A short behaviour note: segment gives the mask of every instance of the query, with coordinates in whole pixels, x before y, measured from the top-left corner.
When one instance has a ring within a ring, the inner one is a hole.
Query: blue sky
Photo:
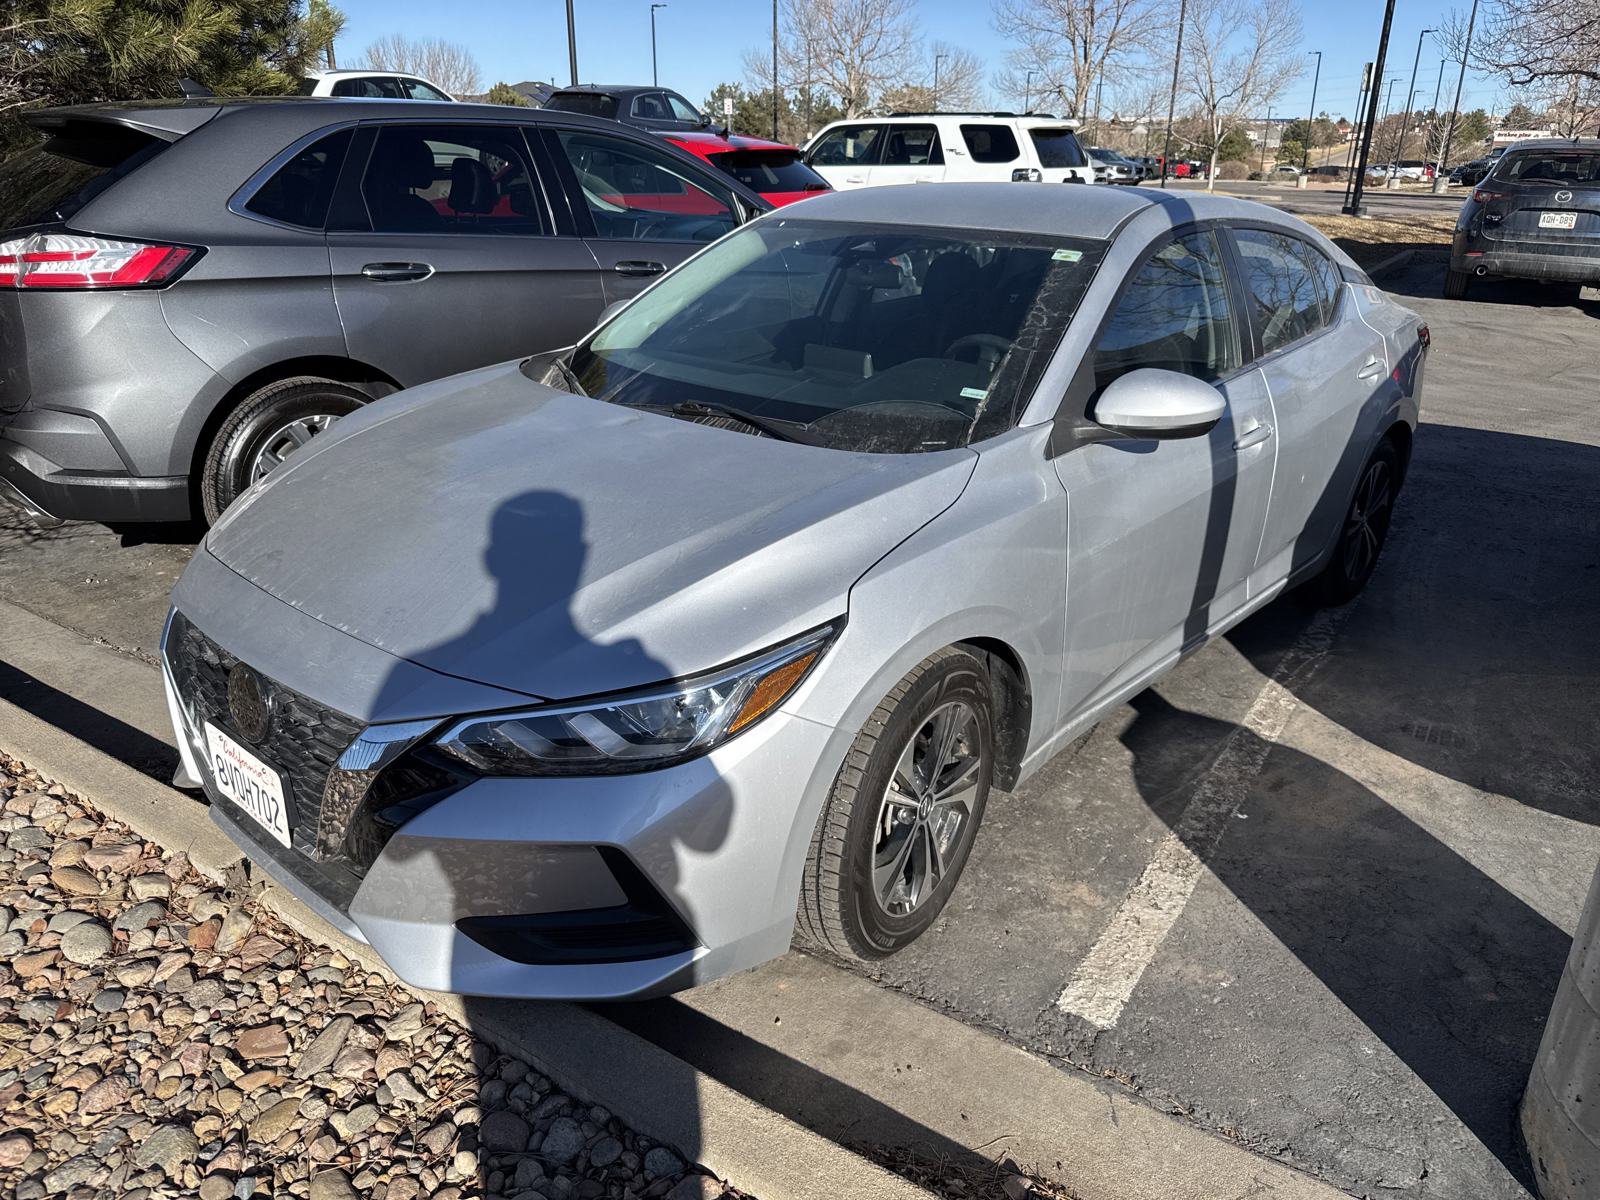
[[[485,81],[566,78],[565,0],[475,0],[444,5],[437,0],[338,0],[349,18],[338,48],[341,65],[355,65],[367,43],[388,32],[415,38],[439,37],[467,45],[483,68]],[[699,104],[718,82],[739,79],[745,49],[770,45],[771,0],[673,0],[657,14],[660,80]],[[1347,115],[1354,108],[1362,64],[1374,54],[1383,11],[1383,0],[1311,0],[1303,5],[1306,49],[1324,51],[1317,109]],[[650,77],[649,0],[575,0],[580,75],[585,81],[648,82]],[[971,49],[985,59],[991,73],[1001,64],[1007,47],[994,29],[988,0],[918,0],[918,15],[928,41],[940,40]],[[1433,0],[1399,0],[1386,74],[1403,76],[1394,88],[1395,108],[1400,107],[1420,29],[1441,24],[1451,5]],[[1428,38],[1416,78],[1423,106],[1431,103],[1442,53]],[[1500,93],[1493,82],[1468,75],[1462,106],[1492,108]],[[1311,56],[1304,79],[1285,93],[1277,108],[1290,113],[1304,112],[1311,101]],[[1441,104],[1449,104],[1455,74],[1447,66]]]

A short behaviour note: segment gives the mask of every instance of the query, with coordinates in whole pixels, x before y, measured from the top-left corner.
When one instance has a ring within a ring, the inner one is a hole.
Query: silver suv
[[[756,194],[661,139],[592,117],[483,105],[287,98],[273,101],[205,100],[43,110],[25,117],[41,137],[0,163],[0,492],[43,519],[87,519],[112,523],[216,518],[238,494],[335,420],[386,393],[456,372],[569,345],[589,329],[606,305],[628,298],[690,254],[771,205]]]

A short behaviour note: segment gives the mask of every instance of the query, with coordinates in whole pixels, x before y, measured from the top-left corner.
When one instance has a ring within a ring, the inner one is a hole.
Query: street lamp
[[[1385,8],[1377,54],[1374,63],[1372,75],[1373,83],[1368,97],[1366,128],[1363,132],[1353,185],[1349,201],[1342,211],[1347,215],[1359,217],[1366,215],[1361,201],[1364,190],[1364,176],[1368,163],[1378,103],[1377,99],[1378,83],[1383,76],[1395,4],[1395,0],[1386,0]]]
[[[1454,125],[1457,119],[1467,60],[1470,50],[1475,23],[1478,0],[1473,0],[1462,57],[1456,92],[1451,117],[1446,129],[1443,145],[1435,174],[1434,189],[1436,193],[1443,193],[1449,184],[1445,173]]]
[[[1023,109],[1024,113],[1031,111],[1031,80],[1034,75],[1038,73],[1036,69],[1028,69],[1025,74],[1024,104]]]
[[[1322,51],[1307,52],[1315,55],[1317,60],[1310,107],[1304,141],[1302,171],[1308,170],[1309,164],[1309,152],[1311,147],[1313,123],[1316,109],[1315,103],[1320,75],[1320,66],[1322,58]]]
[[[779,75],[779,11],[778,0],[773,0],[772,7],[772,140],[779,141],[780,92]]]
[[[939,107],[939,78],[940,62],[943,58],[948,57],[948,53],[936,53],[934,57],[934,65],[932,107],[933,111],[937,112]]]
[[[1267,145],[1270,135],[1270,128],[1272,116],[1272,106],[1268,104],[1267,113],[1262,134],[1262,145],[1259,170],[1264,177],[1265,171],[1265,161]]]
[[[571,86],[576,87],[578,83],[578,65],[576,45],[573,0],[567,0],[566,6],[570,77]]]
[[[1391,169],[1390,179],[1391,183],[1397,179],[1398,161],[1402,158],[1405,140],[1407,134],[1415,96],[1415,79],[1420,59],[1423,37],[1437,30],[1427,27],[1419,33],[1410,84],[1411,94],[1408,98],[1406,113],[1401,126],[1395,157],[1396,162]]]
[[[1180,8],[1174,56],[1174,61],[1162,160],[1160,186],[1166,189],[1169,167],[1176,94],[1180,69],[1186,11],[1186,0],[1180,0]],[[1212,182],[1208,181],[1208,188]]]
[[[652,64],[652,78],[653,86],[658,86],[659,82],[657,66],[656,12],[656,10],[667,7],[667,3],[650,3],[650,9]]]

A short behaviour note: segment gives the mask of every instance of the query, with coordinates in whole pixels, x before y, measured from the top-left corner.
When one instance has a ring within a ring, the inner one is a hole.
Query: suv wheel
[[[1443,297],[1453,299],[1462,299],[1466,297],[1471,276],[1468,272],[1452,269],[1447,269],[1443,290]]]
[[[807,859],[797,920],[803,942],[857,962],[883,958],[911,942],[935,921],[954,888],[972,848],[991,785],[994,766],[993,695],[984,664],[969,651],[952,647],[939,651],[918,665],[875,709],[850,751],[821,814]]]
[[[228,415],[212,441],[203,466],[200,482],[201,499],[206,520],[214,523],[234,500],[252,484],[275,469],[290,453],[330,426],[337,419],[361,407],[371,398],[353,386],[314,377],[296,377],[270,384],[249,395]]]

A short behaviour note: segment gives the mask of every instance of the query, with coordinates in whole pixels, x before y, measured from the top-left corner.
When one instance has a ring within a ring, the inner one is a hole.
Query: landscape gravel
[[[16,1200],[301,1197],[311,1200],[544,1200],[703,1199],[737,1194],[598,1108],[560,1092],[526,1062],[492,1048],[385,978],[292,932],[241,893],[213,886],[179,855],[169,854],[0,754],[0,1195]]]

